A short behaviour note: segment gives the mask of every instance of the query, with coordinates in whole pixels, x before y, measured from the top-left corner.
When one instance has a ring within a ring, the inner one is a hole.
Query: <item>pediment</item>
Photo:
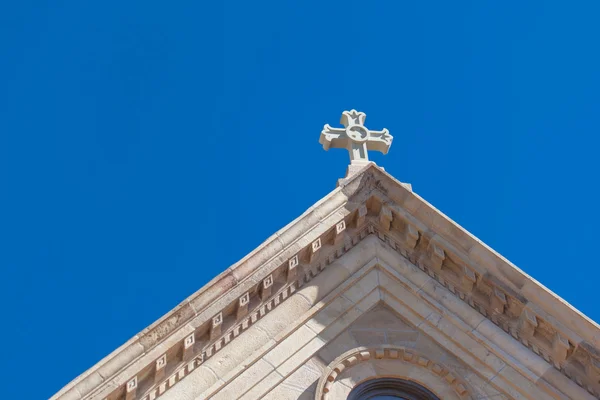
[[[353,351],[379,352],[391,362],[403,362],[403,372],[430,376],[427,384],[445,398],[478,399],[484,396],[530,399],[593,398],[576,385],[555,386],[540,378],[555,369],[540,357],[530,357],[529,351],[467,304],[453,296],[448,296],[448,290],[401,256],[375,236],[370,235],[344,256],[330,264],[319,274],[297,289],[290,298],[306,305],[306,312],[300,313],[284,303],[240,335],[238,343],[256,343],[256,347],[243,349],[234,342],[193,370],[161,398],[167,400],[211,398],[217,400],[236,398],[247,400],[260,398],[271,399],[323,399],[325,385],[341,356]],[[370,368],[386,368],[386,363],[380,364]],[[377,317],[396,316],[382,321]],[[506,341],[515,342],[516,346],[507,346]],[[390,349],[402,352],[390,355]],[[293,318],[297,324],[288,323]]]
[[[372,307],[383,304],[440,344],[450,344],[442,326],[461,330],[481,354],[460,353],[460,360],[485,364],[492,355],[503,362],[505,374],[514,371],[515,377],[502,375],[500,369],[481,376],[487,367],[478,369],[477,374],[508,394],[511,379],[523,379],[524,388],[534,381],[532,391],[543,396],[523,398],[580,398],[579,386],[569,387],[573,381],[594,395],[600,393],[599,331],[598,326],[515,267],[412,192],[409,188],[372,164],[350,177],[340,181],[336,189],[242,260],[229,268],[158,321],[146,329],[59,392],[53,399],[146,400],[185,395],[176,389],[179,382],[191,379],[201,383],[212,361],[242,345],[258,352],[267,344],[274,345],[284,338],[265,337],[252,344],[242,338],[259,323],[272,323],[268,330],[297,332],[312,319],[298,320],[294,312],[280,314],[276,319],[268,317],[287,304],[294,304],[291,298],[319,299],[318,304],[309,304],[315,314],[326,298],[335,298],[341,287],[359,288],[364,279],[338,265],[358,263],[377,274],[378,284],[365,298],[377,299]],[[249,366],[236,364],[231,357],[219,365],[231,374],[242,375]],[[544,378],[562,382],[557,391]],[[410,296],[416,303],[410,307],[405,303]],[[427,306],[430,314],[415,312]],[[215,382],[226,383],[221,376]],[[458,351],[445,349],[453,355]]]

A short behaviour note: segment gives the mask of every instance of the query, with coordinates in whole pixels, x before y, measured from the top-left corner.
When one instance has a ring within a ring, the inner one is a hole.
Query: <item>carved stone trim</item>
[[[215,341],[206,347],[188,363],[180,366],[168,378],[145,393],[141,400],[152,400],[157,398],[168,390],[211,357],[221,350],[234,339],[275,308],[275,304],[280,304],[283,300],[288,298],[296,289],[296,284],[294,283],[284,288],[267,301],[263,312],[256,312],[233,327]]]
[[[449,386],[462,399],[472,399],[472,392],[467,383],[449,368],[441,363],[431,360],[412,348],[407,348],[399,346],[384,345],[379,347],[360,347],[349,351],[345,353],[332,362],[327,368],[324,374],[319,381],[315,395],[315,400],[338,400],[329,398],[328,394],[339,376],[346,370],[362,362],[385,359],[388,360],[396,360],[402,363],[409,363],[428,370],[443,380],[445,385]]]
[[[311,280],[330,264],[369,235],[373,234],[495,324],[552,365],[571,380],[598,397],[599,393],[596,376],[600,376],[600,361],[600,357],[583,344],[575,347],[567,334],[552,326],[544,315],[536,316],[535,312],[527,306],[527,300],[480,274],[467,255],[462,254],[436,237],[430,237],[406,215],[400,214],[390,205],[383,215],[369,213],[374,202],[381,201],[376,195],[372,195],[352,213],[315,239],[263,279],[251,297],[258,297],[261,305],[250,311],[239,313],[235,324],[212,336],[211,343],[207,345],[194,358],[194,341],[183,359],[167,360],[167,364],[187,362],[187,364],[177,367],[171,376],[142,395],[141,400],[153,400],[162,394],[207,359],[211,357],[292,294],[295,290]],[[122,385],[107,396],[106,400],[126,399],[126,387]],[[269,296],[276,276],[281,276],[279,289],[275,295]],[[539,341],[540,333],[551,330],[548,344]],[[538,319],[543,321],[544,329],[538,329]],[[236,307],[252,300],[243,298]],[[223,310],[232,308],[228,305],[222,309],[222,320],[226,317]],[[199,339],[195,332],[189,336]],[[383,218],[385,227],[379,226]],[[83,398],[91,398],[93,392]],[[356,221],[352,226],[348,221]],[[582,372],[580,365],[586,367]]]
[[[141,396],[141,400],[152,400],[156,399],[236,338],[268,313],[273,310],[290,296],[300,287],[308,282],[322,271],[325,267],[348,251],[373,231],[373,227],[364,226],[354,231],[349,242],[334,242],[334,246],[327,246],[326,253],[321,254],[324,240],[330,232],[325,232],[308,246],[312,256],[313,264],[300,264],[298,254],[292,257],[283,264],[285,284],[277,293],[269,298],[264,297],[274,286],[274,274],[270,274],[262,280],[255,295],[261,299],[262,303],[251,312],[247,310],[241,315],[248,316],[238,321],[232,326],[220,333],[225,316],[224,309],[212,318],[209,338],[211,343],[206,346],[195,356],[191,352],[196,342],[195,333],[188,335],[184,341],[184,349],[190,349],[185,364],[179,366],[163,381],[155,384]],[[250,302],[250,297],[248,293],[237,300],[236,316],[241,314],[238,313],[240,307],[247,307]],[[118,388],[109,395],[106,400],[122,399],[123,388]],[[334,226],[334,232],[338,234],[346,231],[346,222],[342,220]],[[172,363],[181,364],[181,360],[171,360]],[[302,267],[302,274],[298,273],[298,267]],[[160,369],[165,370],[164,366]],[[219,330],[215,329],[217,325]]]
[[[582,365],[592,365],[595,360],[590,351],[585,351],[581,345],[575,349],[566,335],[546,322],[546,330],[551,329],[552,335],[548,344],[542,342],[536,335],[536,330],[539,324],[536,314],[516,297],[512,298],[499,287],[490,282],[486,283],[490,290],[490,294],[487,298],[487,304],[474,294],[477,283],[481,281],[482,277],[478,276],[471,268],[464,265],[462,269],[463,273],[461,281],[456,284],[444,271],[432,265],[427,255],[436,258],[434,254],[430,253],[431,245],[424,250],[411,252],[395,240],[396,236],[391,232],[380,231],[378,226],[373,226],[377,237],[390,246],[416,266],[446,288],[457,297],[512,336],[530,350],[542,358],[579,386],[583,387],[591,394],[600,399],[600,389],[597,384],[600,377],[597,373],[598,379],[594,379],[595,372],[589,368],[584,371],[577,370],[572,364],[577,364],[572,356],[576,353],[582,354],[581,359],[586,361]],[[509,301],[513,308],[520,307],[520,312],[512,322],[509,317],[510,312],[516,312],[507,308]],[[435,244],[443,251],[441,245]]]
[[[342,249],[347,251],[369,235],[373,234],[389,245],[419,268],[448,289],[455,295],[511,335],[536,354],[542,357],[574,382],[588,390],[592,394],[598,396],[593,387],[585,382],[572,367],[566,369],[560,366],[565,363],[567,350],[565,348],[570,341],[561,334],[559,345],[561,352],[554,351],[554,345],[550,351],[536,344],[527,330],[521,331],[520,326],[513,327],[501,318],[500,308],[497,304],[503,304],[502,311],[507,312],[504,302],[508,303],[507,294],[499,287],[491,286],[490,304],[486,305],[472,297],[479,278],[472,268],[465,265],[462,268],[463,276],[460,282],[456,285],[444,277],[444,272],[427,262],[427,254],[434,258],[440,254],[445,254],[442,245],[437,243],[433,245],[438,248],[431,253],[433,246],[429,245],[426,249],[411,249],[410,244],[394,238],[392,230],[387,232],[381,231],[375,218],[367,218],[365,213],[365,219],[351,237],[350,246]],[[303,277],[298,283],[300,287],[310,281],[336,259],[342,255],[338,250],[332,250],[327,257],[314,258],[312,264],[303,265]],[[538,321],[530,309],[523,308],[518,321],[525,317],[527,321]],[[555,354],[561,354],[561,358],[555,359]],[[573,351],[569,351],[569,356]],[[291,258],[289,262],[293,262]]]

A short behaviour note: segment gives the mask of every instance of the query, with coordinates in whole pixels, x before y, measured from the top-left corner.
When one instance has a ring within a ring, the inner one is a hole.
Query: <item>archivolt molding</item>
[[[349,351],[340,356],[329,365],[325,373],[319,381],[315,395],[315,400],[338,400],[330,398],[331,389],[343,372],[357,365],[362,362],[367,362],[379,360],[395,360],[401,363],[408,363],[430,371],[442,381],[446,386],[450,388],[462,399],[472,399],[472,391],[466,383],[456,374],[447,367],[422,355],[416,350],[398,346],[386,346],[369,348],[367,347],[360,347]],[[394,377],[402,378],[415,381],[414,379],[399,375]],[[428,386],[425,382],[414,382]]]

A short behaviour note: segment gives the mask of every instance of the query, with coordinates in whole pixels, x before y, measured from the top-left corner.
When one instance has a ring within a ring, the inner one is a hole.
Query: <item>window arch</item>
[[[468,385],[455,371],[441,363],[431,360],[426,356],[414,349],[391,345],[384,345],[380,347],[358,347],[345,352],[330,363],[318,382],[315,394],[315,400],[434,400],[450,400],[473,399]],[[395,389],[395,391],[374,392],[379,387],[383,389]]]
[[[353,389],[348,396],[348,400],[440,400],[436,395],[424,387],[414,382],[406,380],[394,378],[381,378],[366,381],[360,384]]]

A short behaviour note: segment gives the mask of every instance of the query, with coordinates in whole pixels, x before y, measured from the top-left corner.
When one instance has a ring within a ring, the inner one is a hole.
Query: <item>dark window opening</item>
[[[436,395],[424,387],[414,382],[401,379],[391,378],[383,378],[366,381],[360,384],[351,391],[348,400],[440,400]]]

